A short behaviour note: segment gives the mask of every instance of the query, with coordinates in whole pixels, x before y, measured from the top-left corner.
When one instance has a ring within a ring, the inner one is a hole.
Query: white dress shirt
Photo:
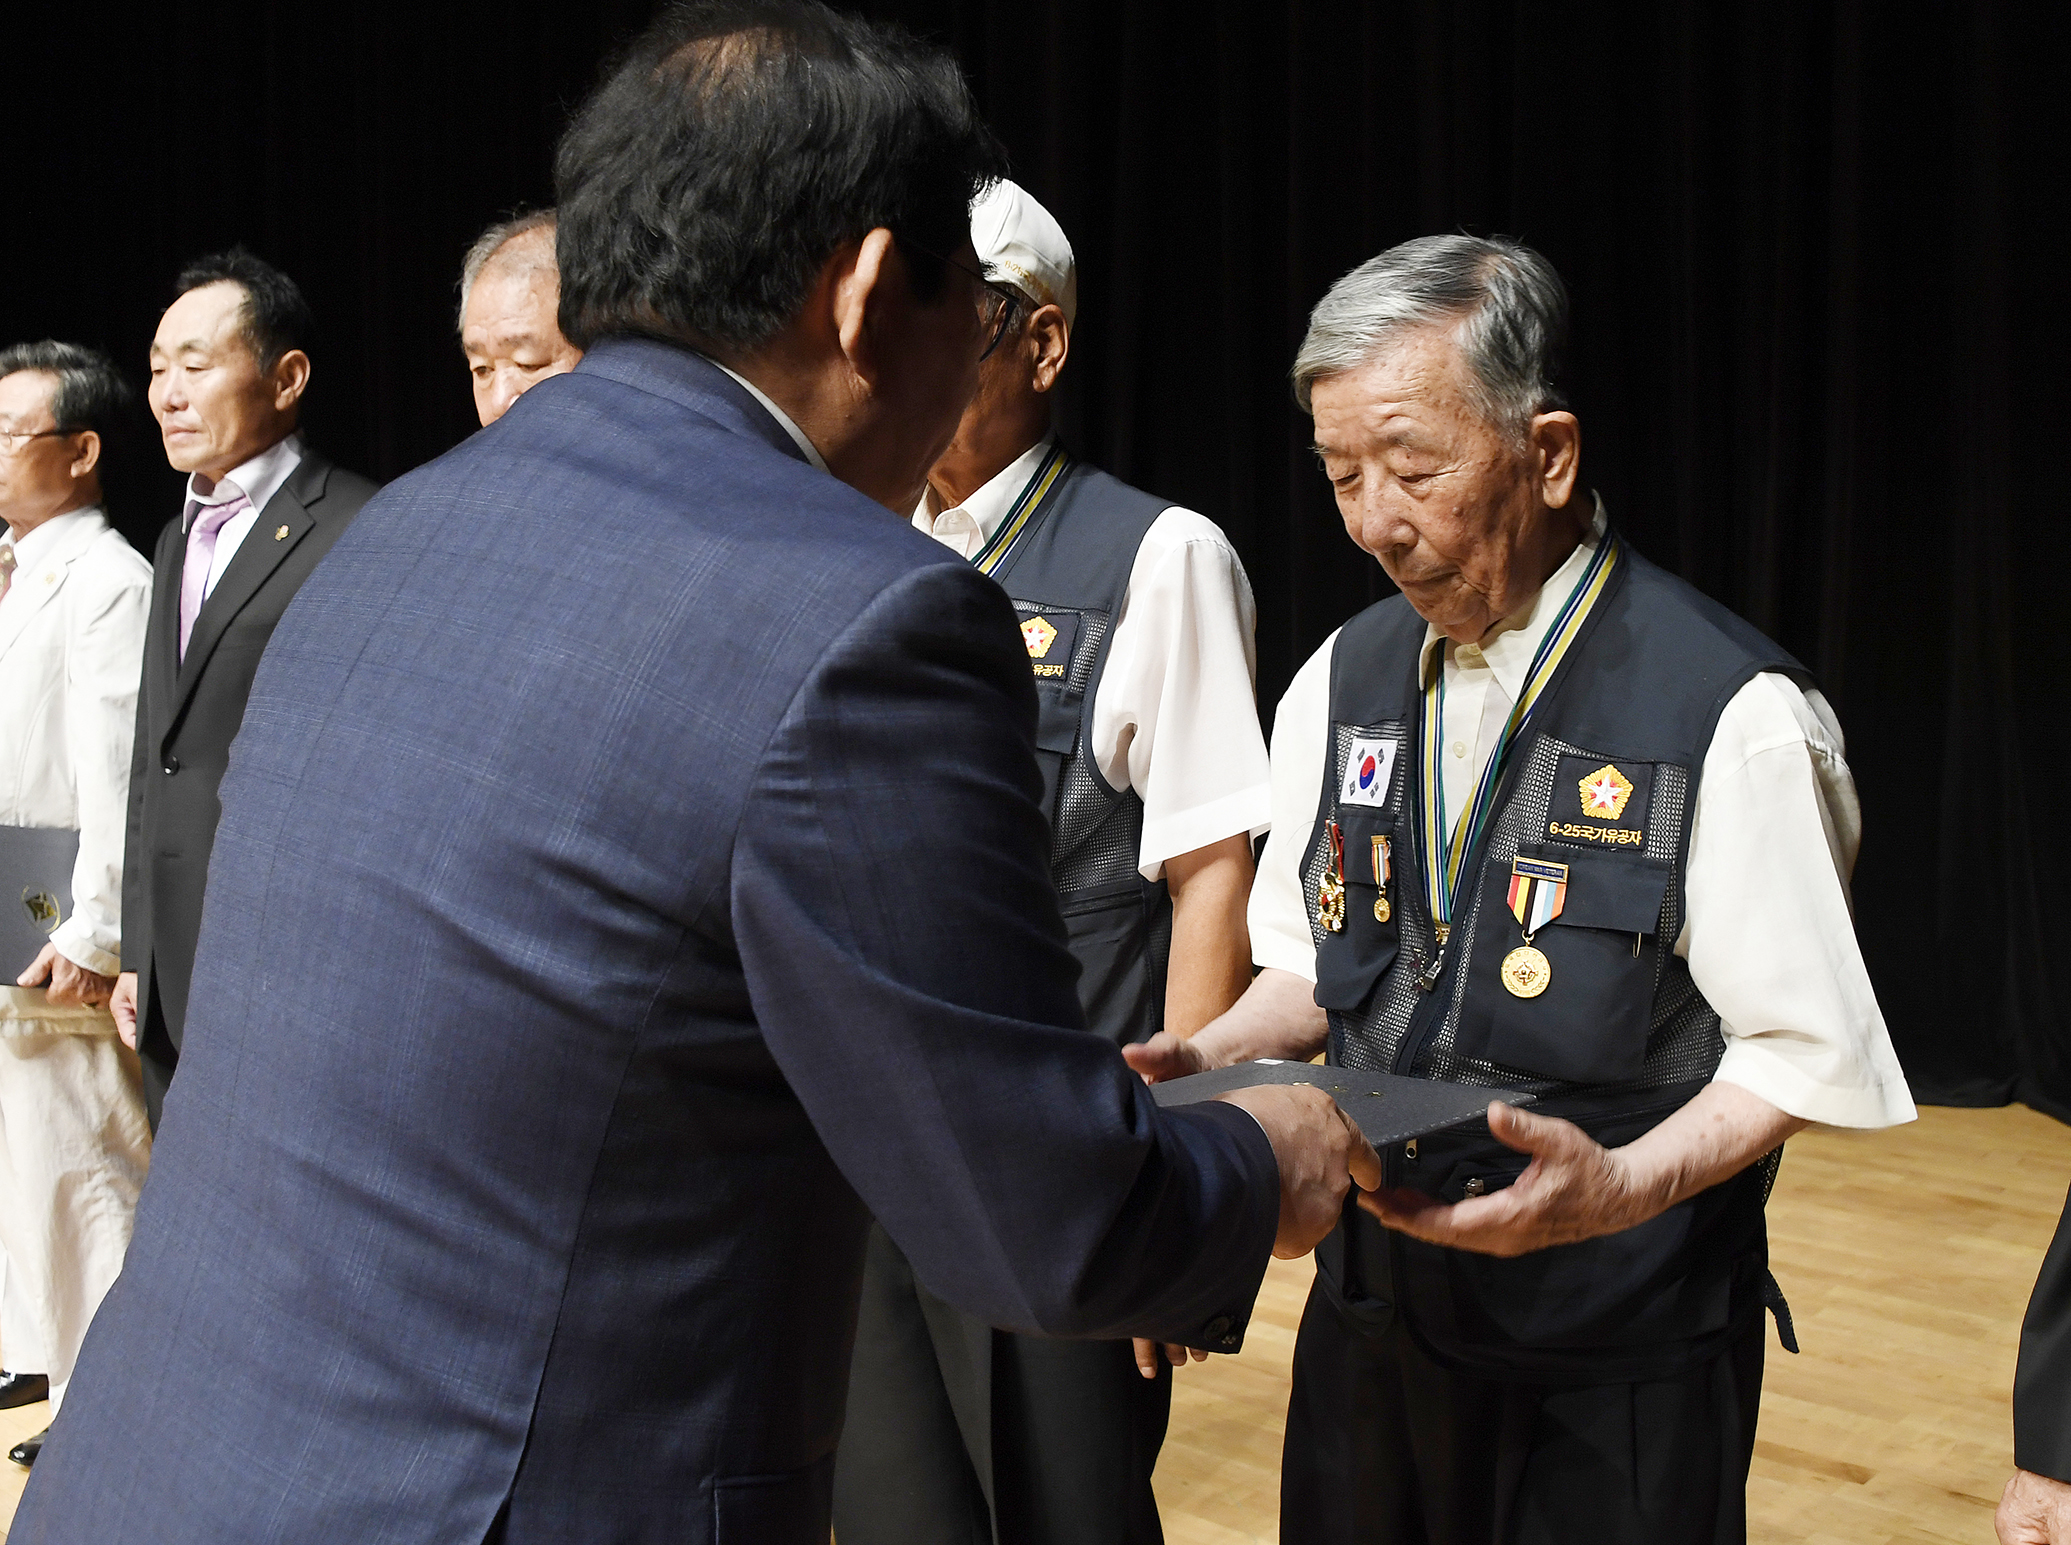
[[[700,355],[747,390],[775,419],[779,425],[802,452],[809,463],[822,473],[830,471],[820,452],[791,417],[769,396],[744,376],[707,355]]]
[[[1848,887],[1860,840],[1860,812],[1840,729],[1823,695],[1766,672],[1751,679],[1726,706],[1704,759],[1685,878],[1687,917],[1674,951],[1687,960],[1695,984],[1721,1018],[1727,1046],[1715,1077],[1746,1089],[1792,1116],[1840,1127],[1877,1128],[1909,1121],[1916,1113],[1855,938]],[[1314,829],[1330,718],[1329,679],[1334,633],[1297,674],[1280,703],[1272,742],[1273,827],[1248,906],[1255,963],[1316,979],[1315,950],[1300,866]],[[1604,533],[1601,506],[1592,532],[1529,603],[1476,646],[1456,646],[1428,627],[1421,659],[1427,682],[1433,655],[1443,648],[1445,712],[1441,778],[1449,823],[1457,827],[1516,700],[1533,655]]]
[[[293,433],[225,474],[206,495],[197,488],[197,475],[189,475],[182,525],[183,532],[190,531],[202,507],[228,503],[242,494],[252,506],[226,522],[220,530],[203,591],[203,601],[211,594],[267,504],[303,459],[306,447],[299,433]]]
[[[1160,878],[1167,860],[1243,832],[1254,837],[1266,829],[1271,815],[1271,775],[1255,705],[1255,604],[1242,564],[1220,528],[1195,512],[1172,506],[1153,521],[1135,555],[1091,717],[1091,754],[1102,775],[1114,789],[1134,789],[1145,805],[1138,870],[1148,881]],[[912,518],[915,527],[969,559],[982,551],[1047,453],[1053,438],[1047,436],[958,506],[936,513],[931,492]]]
[[[12,543],[18,560],[11,585],[0,601],[0,825],[65,829],[79,832],[70,911],[52,932],[52,942],[74,965],[109,976],[121,967],[121,891],[136,703],[152,588],[152,566],[111,529],[97,507],[54,516]],[[0,962],[6,985],[30,962]]]

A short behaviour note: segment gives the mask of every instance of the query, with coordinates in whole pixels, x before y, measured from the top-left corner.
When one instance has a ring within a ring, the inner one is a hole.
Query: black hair
[[[979,116],[962,73],[948,53],[892,26],[843,15],[814,0],[696,0],[667,7],[578,112],[556,153],[561,331],[580,348],[619,333],[752,347],[771,339],[800,311],[825,260],[843,245],[883,226],[899,237],[921,299],[932,302],[946,279],[940,259],[968,239],[970,200],[1005,171],[1004,152]]]
[[[176,297],[217,282],[234,282],[245,291],[240,328],[262,371],[270,371],[283,355],[293,350],[306,349],[313,331],[313,315],[299,287],[284,273],[240,245],[190,261],[180,272],[175,285]]]
[[[125,418],[135,403],[135,393],[108,355],[86,346],[46,339],[0,349],[0,377],[24,371],[48,372],[57,378],[50,405],[57,429],[65,432],[92,430],[102,438],[104,450],[128,428]]]

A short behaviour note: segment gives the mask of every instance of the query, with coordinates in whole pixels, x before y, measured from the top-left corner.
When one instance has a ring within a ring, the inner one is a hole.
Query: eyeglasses
[[[55,428],[41,431],[0,431],[0,446],[4,446],[8,454],[20,454],[31,440],[46,437],[67,436],[81,432],[76,429]]]
[[[1022,314],[1033,314],[1032,302],[1010,287],[996,282],[944,254],[938,253],[908,238],[900,237],[901,241],[915,250],[961,272],[974,281],[984,293],[981,309],[982,326],[989,331],[988,342],[979,357],[980,364],[999,348]]]

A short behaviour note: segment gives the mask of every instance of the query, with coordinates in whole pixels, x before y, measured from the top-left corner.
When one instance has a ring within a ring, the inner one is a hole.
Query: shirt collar
[[[65,534],[82,521],[100,515],[100,506],[94,505],[65,512],[47,519],[16,541],[0,533],[0,541],[12,546],[15,552],[18,571],[31,568],[58,546]]]
[[[791,417],[769,396],[744,376],[708,355],[699,355],[726,374],[750,393],[761,406],[771,414],[813,467],[825,474],[830,470],[821,453]]]
[[[183,530],[190,527],[200,507],[228,503],[240,495],[248,499],[254,513],[261,511],[292,473],[305,455],[305,445],[299,433],[292,434],[242,463],[216,482],[207,495],[198,492],[193,474],[188,480]]]
[[[931,510],[932,490],[925,490],[913,517],[913,525],[925,534],[934,535],[937,522],[959,510],[976,525],[980,549],[990,541],[1010,512],[1023,489],[1043,462],[1056,438],[1054,432],[1045,435],[957,506],[937,512]]]
[[[1477,645],[1454,647],[1456,660],[1461,648],[1477,650],[1497,682],[1514,703],[1524,688],[1525,676],[1540,645],[1607,532],[1607,512],[1600,495],[1593,495],[1594,511],[1589,532],[1525,605],[1498,623]],[[1428,624],[1420,660],[1420,680],[1428,682],[1434,661],[1447,640]]]

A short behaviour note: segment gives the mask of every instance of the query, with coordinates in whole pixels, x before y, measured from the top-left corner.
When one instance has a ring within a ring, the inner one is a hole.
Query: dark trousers
[[[148,1124],[155,1136],[162,1117],[163,1103],[178,1060],[178,1052],[172,1040],[156,991],[155,976],[145,1001],[138,1004],[138,1048]]]
[[[1308,1299],[1297,1342],[1283,1458],[1281,1540],[1307,1545],[1738,1545],[1746,1539],[1745,1487],[1753,1446],[1764,1354],[1764,1322],[1757,1317],[1722,1355],[1679,1376],[1643,1383],[1552,1386],[1490,1380],[1449,1371],[1422,1352],[1397,1319],[1381,1334],[1369,1334],[1348,1318],[1321,1280]]]
[[[834,1533],[846,1545],[1163,1545],[1150,1478],[1169,1418],[1171,1371],[1143,1380],[1127,1341],[1064,1341],[1022,1336],[986,1327],[925,1291],[883,1230],[873,1227],[869,1242],[846,1419],[834,1477]]]

